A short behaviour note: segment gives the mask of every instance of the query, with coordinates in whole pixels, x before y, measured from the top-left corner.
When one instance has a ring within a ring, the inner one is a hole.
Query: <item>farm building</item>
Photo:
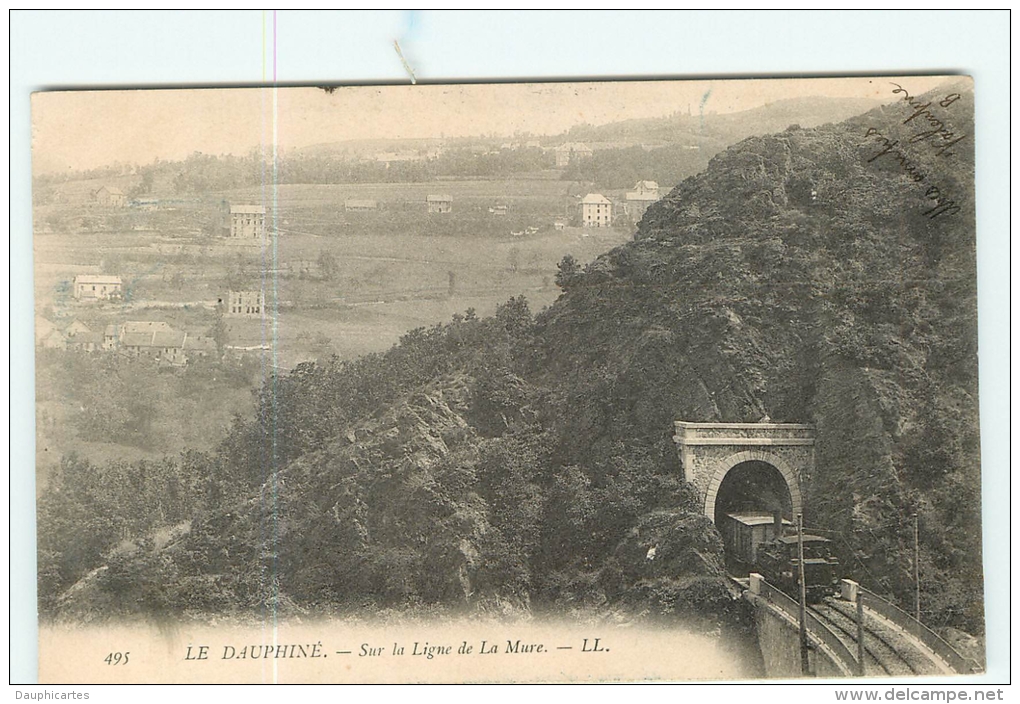
[[[216,351],[215,341],[210,338],[176,330],[164,322],[145,323],[135,322],[127,322],[120,326],[108,326],[104,335],[104,349],[111,349],[108,342],[113,340],[113,349],[130,356],[145,357],[163,364],[174,366],[183,366],[191,359],[213,355]]]
[[[495,216],[506,216],[509,210],[509,206],[505,204],[498,204],[489,208],[489,213]]]
[[[581,218],[583,227],[592,227],[597,228],[610,227],[612,220],[612,203],[604,195],[590,193],[581,200]]]
[[[217,353],[217,345],[213,338],[206,336],[187,334],[184,339],[184,350],[186,361],[191,361],[197,357],[202,358],[211,356],[215,357]]]
[[[36,345],[41,348],[50,349],[64,349],[66,343],[63,335],[52,322],[47,319],[40,316],[36,316],[35,321],[35,327]]]
[[[92,331],[89,327],[79,320],[75,319],[64,329],[64,334],[68,337],[73,337],[79,334],[88,333]]]
[[[265,311],[265,298],[264,291],[258,290],[256,291],[229,291],[227,301],[226,314],[233,316],[260,317]]]
[[[100,275],[83,275],[75,276],[73,284],[73,293],[75,300],[85,302],[103,300],[108,300],[121,297],[123,293],[123,285],[120,276]]]
[[[378,203],[376,200],[362,199],[345,200],[345,212],[363,212],[374,211],[378,209]]]
[[[235,239],[250,240],[261,240],[265,235],[265,220],[266,212],[264,206],[254,205],[235,205],[230,208],[231,221],[230,228],[230,237]]]
[[[88,352],[92,352],[102,349],[103,335],[92,331],[88,326],[78,320],[75,320],[64,329],[64,335],[66,347],[74,350]]]
[[[427,213],[448,213],[452,212],[452,196],[448,195],[426,195]]]
[[[173,330],[166,322],[158,321],[129,321],[121,324],[113,324],[107,325],[104,331],[102,346],[104,350],[115,351],[120,349],[122,341],[126,335],[143,335],[155,332],[164,332]]]
[[[556,167],[561,168],[568,166],[571,162],[589,158],[593,155],[593,150],[585,144],[581,143],[566,143],[559,146],[554,149]]]
[[[92,332],[88,332],[66,337],[66,348],[77,351],[86,352],[94,352],[102,349],[103,337],[100,333]]]
[[[625,207],[627,212],[633,219],[638,220],[643,216],[649,205],[659,199],[659,187],[656,181],[641,180],[637,183],[632,191],[626,193],[625,200],[626,200]]]
[[[93,200],[100,205],[120,207],[127,205],[127,197],[125,193],[118,188],[104,185],[99,188],[92,193]]]

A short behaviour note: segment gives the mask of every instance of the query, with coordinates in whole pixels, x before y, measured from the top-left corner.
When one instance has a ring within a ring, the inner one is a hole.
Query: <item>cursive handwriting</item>
[[[908,90],[896,83],[892,82],[895,87],[892,92],[900,95],[914,112],[901,123],[905,125],[912,123],[921,129],[907,141],[912,144],[927,142],[936,150],[936,155],[946,157],[955,155],[949,148],[967,138],[966,134],[958,134],[942,119],[932,112],[933,105],[947,110],[957,101],[961,99],[961,95],[957,93],[951,93],[936,102],[930,101],[924,102],[919,98],[911,95]]]
[[[928,180],[928,174],[917,164],[909,159],[906,153],[901,149],[899,140],[891,139],[874,127],[868,127],[864,137],[875,140],[881,146],[881,150],[868,159],[866,163],[874,163],[881,159],[888,159],[898,164],[900,169],[908,178],[916,183],[920,183]],[[943,193],[939,187],[932,185],[926,189],[924,196],[931,202],[932,207],[921,214],[932,220],[944,214],[954,214],[960,212],[960,207],[951,197]]]

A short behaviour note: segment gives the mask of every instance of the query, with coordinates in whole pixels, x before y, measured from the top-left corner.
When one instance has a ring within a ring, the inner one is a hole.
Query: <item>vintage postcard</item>
[[[975,251],[973,83],[966,75],[853,78],[42,92],[32,99],[37,400],[38,574],[41,682],[517,682],[936,676],[981,672],[984,664]]]

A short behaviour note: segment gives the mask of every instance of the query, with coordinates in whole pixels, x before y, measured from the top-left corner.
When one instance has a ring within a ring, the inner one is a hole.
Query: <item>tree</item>
[[[339,263],[335,255],[326,250],[320,250],[317,262],[321,278],[328,281],[332,281],[339,277],[340,270]]]
[[[558,271],[555,277],[555,281],[558,287],[565,291],[571,286],[581,274],[581,270],[578,263],[572,255],[566,254],[558,265]]]
[[[223,312],[224,307],[222,304],[217,306],[213,325],[209,332],[216,345],[217,349],[218,358],[222,359],[225,353],[229,341],[228,330]]]

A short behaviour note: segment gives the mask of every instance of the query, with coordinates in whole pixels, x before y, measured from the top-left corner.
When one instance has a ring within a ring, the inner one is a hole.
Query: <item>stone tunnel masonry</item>
[[[685,479],[697,488],[706,515],[714,521],[716,499],[721,485],[727,473],[739,464],[750,461],[761,461],[776,468],[782,475],[789,489],[794,515],[803,512],[801,485],[813,473],[815,458],[815,430],[812,425],[787,423],[706,423],[675,421],[675,438]]]

